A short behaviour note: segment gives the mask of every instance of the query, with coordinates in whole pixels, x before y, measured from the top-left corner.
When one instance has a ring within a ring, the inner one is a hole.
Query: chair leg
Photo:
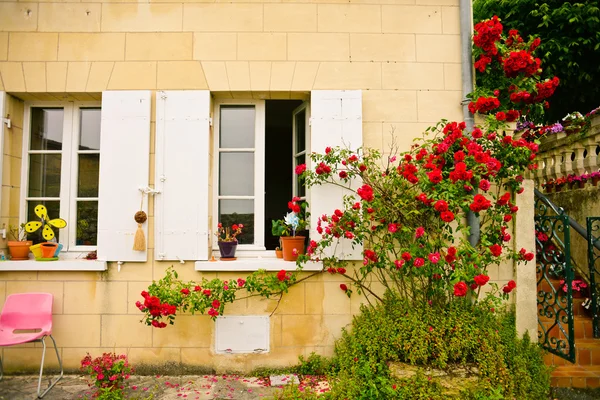
[[[45,337],[43,337],[41,341],[43,345],[43,351],[41,364],[40,369],[40,373],[38,383],[38,391],[37,389],[38,398],[41,399],[51,388],[55,386],[58,381],[63,378],[63,368],[62,361],[59,355],[58,349],[54,339],[51,334],[50,337],[53,343],[56,354],[59,364],[60,370],[60,374],[58,378],[51,382],[48,388],[41,394],[41,383],[43,372],[44,363],[46,350]]]
[[[3,376],[3,370],[2,357],[0,357],[0,380],[2,380]]]

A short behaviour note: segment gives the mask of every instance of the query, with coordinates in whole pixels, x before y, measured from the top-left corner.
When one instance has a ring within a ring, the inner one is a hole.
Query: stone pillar
[[[537,313],[537,302],[536,298],[537,290],[536,266],[535,259],[525,264],[517,265],[515,261],[515,280],[517,284],[515,297],[516,317],[516,328],[517,332],[520,336],[528,332],[532,341],[537,341],[537,328],[538,324]],[[534,181],[527,179],[523,182],[524,192],[516,197],[516,204],[519,209],[515,218],[514,233],[514,247],[517,252],[523,247],[529,252],[535,253],[535,237],[534,214],[535,209],[534,202]]]

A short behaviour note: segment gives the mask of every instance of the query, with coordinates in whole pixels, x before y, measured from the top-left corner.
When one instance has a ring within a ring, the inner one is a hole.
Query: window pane
[[[34,210],[36,206],[40,204],[44,205],[47,209],[48,213],[48,218],[51,219],[60,218],[60,205],[59,201],[37,201],[33,200],[27,202],[27,209],[26,222],[35,221],[40,221],[40,218],[36,215]],[[38,230],[32,233],[28,233],[27,236],[28,240],[32,240],[35,244],[48,241],[42,237],[43,228],[41,226]],[[57,242],[60,235],[61,229],[54,228],[51,226],[55,235],[56,240]]]
[[[80,123],[79,146],[80,150],[100,150],[100,142],[101,110],[98,108],[88,108],[86,109],[80,109]]]
[[[238,153],[232,153],[220,152],[220,159],[219,182],[219,194],[226,196],[241,195],[250,196],[254,195],[254,153],[250,152]]]
[[[238,238],[239,244],[254,244],[254,200],[219,200],[219,220],[224,226],[229,227],[234,224],[243,224],[244,226],[242,234]]]
[[[61,108],[31,108],[31,133],[30,150],[62,150],[63,132],[64,110]]]
[[[300,178],[298,175],[294,174],[296,187],[296,195],[300,197],[302,197],[306,196],[306,192],[304,182]],[[301,155],[301,156],[296,157],[296,165],[300,165],[305,163],[305,155]]]
[[[306,115],[306,109],[302,110],[302,111],[295,115],[295,120],[296,142],[296,154],[306,149],[305,123]]]
[[[97,245],[97,233],[98,211],[98,201],[81,201],[77,203],[77,214],[76,245]]]
[[[79,171],[78,178],[78,197],[98,197],[99,167],[99,154],[79,154],[79,165],[78,167]]]
[[[255,148],[255,106],[230,106],[222,105],[220,109],[220,148]]]
[[[31,154],[29,157],[30,161],[29,168],[29,184],[28,197],[60,197],[61,171],[61,154]]]

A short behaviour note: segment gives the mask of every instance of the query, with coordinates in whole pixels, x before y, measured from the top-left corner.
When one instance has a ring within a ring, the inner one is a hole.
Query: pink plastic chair
[[[52,336],[52,317],[53,295],[48,293],[23,293],[21,294],[13,294],[8,296],[0,315],[0,346],[9,346],[32,342],[41,342],[43,345],[43,350],[38,383],[38,398],[42,398],[63,376],[63,368],[62,363],[55,340]],[[45,338],[49,336],[53,342],[60,368],[60,375],[56,380],[52,381],[47,389],[41,394],[41,385],[46,349]],[[0,381],[3,375],[2,359],[0,357]],[[18,332],[20,331],[31,331],[29,332]]]

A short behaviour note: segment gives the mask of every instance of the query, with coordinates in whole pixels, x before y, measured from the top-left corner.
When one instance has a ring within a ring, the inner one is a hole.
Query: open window
[[[306,199],[306,191],[303,184],[294,173],[296,165],[306,162],[309,135],[307,131],[309,118],[308,103],[297,100],[220,100],[215,103],[214,115],[215,166],[214,186],[216,194],[213,212],[215,216],[214,225],[220,222],[225,226],[242,223],[244,227],[244,233],[238,237],[238,254],[243,256],[246,251],[248,256],[263,255],[265,251],[273,251],[279,244],[279,238],[271,235],[271,221],[283,218],[288,211],[287,203],[295,194]],[[217,249],[216,240],[213,244],[213,249]]]

